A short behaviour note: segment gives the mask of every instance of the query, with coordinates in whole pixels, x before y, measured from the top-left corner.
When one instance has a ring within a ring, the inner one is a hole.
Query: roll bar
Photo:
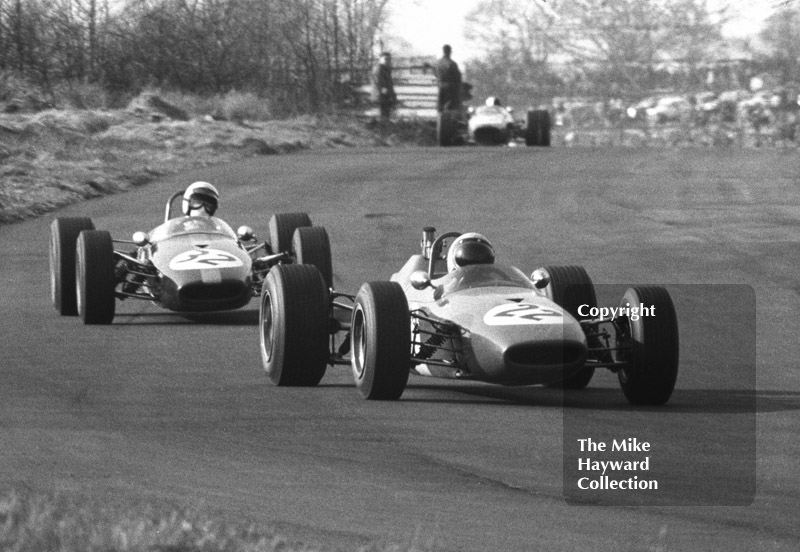
[[[178,191],[173,194],[169,199],[166,204],[165,213],[165,218],[164,222],[170,221],[170,216],[172,208],[172,205],[176,198],[183,196],[184,191]]]
[[[458,237],[463,234],[459,232],[446,232],[437,237],[430,246],[428,274],[429,279],[433,279],[435,261],[440,257],[442,245],[445,239]]]

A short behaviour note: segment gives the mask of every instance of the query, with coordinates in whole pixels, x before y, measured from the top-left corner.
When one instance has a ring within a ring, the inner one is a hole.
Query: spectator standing
[[[384,52],[380,55],[376,75],[376,85],[378,93],[378,100],[381,118],[384,121],[388,121],[392,110],[397,102],[396,94],[394,89],[392,73],[391,56],[389,52]]]
[[[461,108],[461,95],[462,77],[461,72],[456,62],[451,59],[452,50],[450,45],[445,44],[443,47],[443,55],[437,62],[435,69],[439,90],[437,107],[439,112],[447,110],[455,110]]]

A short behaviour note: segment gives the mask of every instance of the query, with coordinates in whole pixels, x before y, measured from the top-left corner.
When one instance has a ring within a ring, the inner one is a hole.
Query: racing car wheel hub
[[[364,375],[366,348],[366,339],[364,321],[364,313],[360,306],[357,306],[353,316],[352,329],[352,343],[351,347],[353,363],[352,364],[354,373],[357,379],[361,379]]]
[[[261,343],[264,354],[267,361],[271,359],[272,353],[273,331],[273,316],[271,299],[268,293],[264,293],[262,301],[261,314],[262,312],[261,329]]]

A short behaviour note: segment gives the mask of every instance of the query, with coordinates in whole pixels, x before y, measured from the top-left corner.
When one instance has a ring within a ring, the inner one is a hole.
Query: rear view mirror
[[[244,241],[251,241],[255,239],[255,236],[252,228],[248,226],[240,226],[237,230],[237,236],[239,240]]]
[[[428,287],[432,287],[431,280],[427,272],[421,270],[412,272],[410,276],[410,282],[413,287],[418,290],[422,290]]]
[[[550,277],[547,271],[541,268],[533,271],[530,278],[533,283],[537,289],[544,289],[549,285],[550,281]]]
[[[142,247],[150,243],[149,235],[145,232],[141,231],[136,231],[132,236],[132,240],[135,245]]]

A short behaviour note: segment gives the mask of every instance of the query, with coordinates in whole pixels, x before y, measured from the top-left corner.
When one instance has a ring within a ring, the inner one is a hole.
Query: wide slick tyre
[[[529,110],[526,115],[525,141],[527,146],[549,147],[551,143],[551,119],[548,110]]]
[[[49,255],[51,299],[56,311],[63,316],[70,316],[78,314],[76,298],[75,267],[76,244],[79,234],[84,230],[94,230],[94,225],[91,219],[87,217],[61,217],[53,220],[50,227]]]
[[[76,300],[78,313],[85,324],[111,324],[114,318],[116,301],[115,294],[116,278],[114,272],[114,255],[113,242],[110,234],[106,231],[88,230],[81,232],[78,238],[76,248]]]
[[[456,143],[457,126],[458,126],[456,113],[449,110],[445,110],[438,114],[436,132],[438,145],[443,147],[452,146]]]
[[[300,227],[311,227],[312,223],[308,214],[303,212],[297,212],[293,213],[276,213],[270,218],[269,227],[270,242],[273,252],[278,253],[290,251],[295,230]]]
[[[298,264],[305,264],[317,266],[328,288],[332,288],[333,282],[332,257],[329,237],[324,227],[300,227],[295,230],[292,242],[292,251]]]
[[[578,311],[582,305],[588,305],[589,309],[597,306],[596,292],[592,281],[585,269],[581,266],[549,266],[538,269],[546,274],[549,279],[549,283],[544,289],[546,296],[561,307],[577,320],[585,319],[587,316],[581,316]],[[569,389],[582,389],[588,385],[594,374],[594,368],[590,366],[584,368],[559,382],[555,383],[551,386]]]
[[[328,347],[330,302],[328,289],[319,270],[313,265],[288,264],[274,266],[266,277],[262,290],[259,316],[260,346],[263,367],[270,380],[278,386],[316,386],[325,374],[329,355]]]
[[[679,365],[679,338],[677,318],[673,303],[667,290],[658,286],[643,286],[630,288],[626,291],[620,303],[620,307],[637,308],[641,305],[652,309],[648,316],[639,316],[635,321],[633,316],[622,317],[618,322],[617,347],[621,347],[616,360],[626,362],[627,366],[618,372],[619,381],[625,397],[632,405],[664,405],[672,395],[677,378]]]
[[[364,398],[371,400],[395,400],[400,398],[407,384],[410,368],[410,317],[407,300],[401,286],[395,282],[372,282],[363,284],[356,297],[351,324],[351,364],[356,385]]]

